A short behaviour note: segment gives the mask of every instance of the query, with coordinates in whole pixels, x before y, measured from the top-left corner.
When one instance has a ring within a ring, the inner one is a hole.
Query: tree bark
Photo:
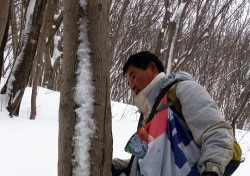
[[[110,0],[98,0],[94,1],[90,0],[88,1],[89,39],[90,43],[92,52],[92,64],[94,72],[93,73],[93,81],[95,89],[95,94],[94,112],[93,117],[96,123],[96,137],[92,140],[91,161],[92,165],[91,170],[91,175],[94,176],[111,175],[112,144],[111,121],[110,91],[110,72],[111,61],[109,53],[109,14]]]
[[[59,118],[59,141],[58,176],[71,176],[74,171],[74,167],[82,164],[75,160],[77,152],[73,156],[74,149],[74,145],[72,145],[74,136],[74,129],[77,116],[75,110],[78,106],[74,101],[74,96],[73,91],[76,84],[76,69],[78,65],[77,55],[79,43],[79,22],[80,18],[85,21],[88,17],[88,34],[91,50],[92,51],[90,56],[94,72],[92,72],[93,78],[93,83],[95,88],[94,97],[94,110],[93,117],[96,127],[95,137],[91,139],[91,151],[86,151],[90,153],[90,175],[96,176],[111,175],[112,142],[111,125],[111,113],[109,87],[109,79],[110,59],[108,51],[109,51],[109,23],[108,19],[109,7],[109,1],[105,0],[89,1],[87,7],[86,11],[79,6],[77,2],[70,0],[64,0],[64,39],[62,79]],[[75,165],[71,161],[76,161]]]
[[[49,33],[49,29],[52,27],[52,23],[55,11],[55,8],[58,1],[56,0],[49,0],[45,10],[44,15],[43,21],[39,38],[38,44],[38,48],[36,58],[35,58],[33,66],[32,71],[33,74],[30,75],[31,79],[30,77],[31,83],[33,79],[31,101],[31,108],[30,119],[35,119],[36,113],[36,103],[37,89],[39,82],[39,78],[41,77],[42,69],[42,63],[43,65],[42,59],[44,54],[46,42],[46,37],[47,37]],[[31,78],[35,77],[34,78],[34,79]]]
[[[8,92],[9,94],[9,99],[8,106],[7,108],[11,117],[14,115],[17,116],[19,115],[19,110],[24,91],[28,83],[29,77],[31,72],[32,66],[36,52],[37,46],[37,42],[39,37],[43,16],[40,14],[43,14],[46,4],[47,0],[37,0],[34,8],[34,12],[31,18],[31,20],[30,31],[25,33],[26,43],[23,44],[22,52],[18,55],[17,60],[14,67],[16,68],[12,70],[11,76],[12,74],[12,80],[9,79],[8,81],[12,81],[12,86],[9,87],[10,92]],[[11,84],[7,84],[7,85],[11,85]]]
[[[0,45],[2,42],[5,31],[8,19],[9,9],[10,4],[10,0],[0,0],[0,8],[1,6],[0,15]]]
[[[44,78],[42,84],[42,86],[48,89],[55,90],[53,85],[55,77],[54,76],[53,72],[54,70],[51,63],[50,49],[48,45],[45,50],[44,57],[44,70],[43,74]]]
[[[76,55],[78,47],[78,31],[79,9],[79,3],[75,0],[74,1],[70,0],[64,0],[64,15],[63,19],[64,27],[64,46],[63,51],[64,55],[63,55],[62,78],[62,87],[60,91],[60,96],[59,119],[59,137],[58,168],[58,176],[71,176],[73,171],[72,156],[74,148],[73,144],[74,128],[76,121],[76,113],[75,111],[76,105],[74,101],[74,93],[73,89],[76,84],[76,78],[75,71],[77,64],[77,55]]]
[[[18,51],[18,33],[16,21],[15,6],[15,1],[13,0],[11,0],[10,13],[11,14],[10,17],[11,28],[12,40],[13,52],[14,60],[16,60]]]
[[[164,40],[164,36],[165,36],[168,25],[169,20],[170,16],[168,8],[169,8],[169,0],[165,0],[164,3],[165,9],[165,13],[163,19],[161,32],[160,30],[159,33],[157,37],[156,47],[155,50],[155,54],[159,57],[161,58],[162,54],[163,45],[164,41],[162,40]]]
[[[8,18],[9,12],[10,0],[0,0],[0,8],[1,6],[0,15],[0,76],[1,78],[2,74],[4,59],[4,49],[6,45],[8,36],[8,28],[9,30],[8,23]]]
[[[8,21],[5,28],[5,30],[4,35],[2,41],[0,45],[0,77],[1,79],[4,68],[4,52],[7,42],[8,38],[8,34],[9,26]]]

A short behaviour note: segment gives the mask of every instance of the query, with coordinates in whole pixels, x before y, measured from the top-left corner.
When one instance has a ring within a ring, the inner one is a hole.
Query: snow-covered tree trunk
[[[190,2],[191,1],[185,0],[181,0],[179,5],[176,9],[173,15],[170,20],[170,33],[168,41],[168,46],[169,46],[167,54],[168,58],[166,69],[166,74],[168,74],[171,72],[174,58],[173,58],[175,46],[176,42],[177,44],[177,39],[180,25],[184,14]]]
[[[159,33],[157,37],[156,47],[155,50],[155,54],[159,57],[161,58],[162,54],[163,46],[164,41],[163,41],[166,34],[167,29],[170,16],[169,9],[168,11],[169,4],[169,0],[165,0],[164,2],[165,12],[162,23],[162,27],[160,32]]]
[[[109,24],[108,19],[109,5],[109,1],[105,0],[89,1],[90,2],[75,0],[64,0],[64,32],[63,65],[60,103],[59,120],[59,144],[58,167],[58,176],[85,176],[94,175],[96,176],[111,175],[112,142],[111,127],[111,115],[109,87],[109,78],[110,58],[108,53],[109,45]]]
[[[43,14],[46,4],[47,0],[37,0],[35,1],[30,1],[26,14],[26,23],[23,38],[21,51],[17,58],[7,83],[7,91],[6,93],[9,97],[8,107],[7,108],[9,112],[10,116],[17,115],[18,117],[20,105],[26,86],[27,86],[34,59],[36,53],[37,45],[38,40],[43,17],[42,12]]]

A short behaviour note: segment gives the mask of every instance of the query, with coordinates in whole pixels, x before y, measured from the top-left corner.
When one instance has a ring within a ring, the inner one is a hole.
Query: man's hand
[[[124,171],[124,169],[122,168],[115,167],[112,163],[112,176],[120,176]]]
[[[113,158],[112,161],[112,169],[111,167],[112,171],[112,176],[121,176],[121,173],[122,175],[125,171],[127,167],[130,160],[130,159],[125,160],[116,158]]]

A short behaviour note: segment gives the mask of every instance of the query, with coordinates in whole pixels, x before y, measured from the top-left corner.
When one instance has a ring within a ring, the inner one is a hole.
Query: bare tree
[[[48,36],[48,40],[46,43],[45,53],[44,58],[44,68],[43,73],[44,77],[42,81],[41,86],[53,90],[59,91],[61,90],[57,88],[60,87],[61,70],[62,56],[63,54],[58,55],[59,51],[61,54],[63,50],[62,42],[63,44],[63,36],[62,38],[63,32],[63,26],[61,25],[63,20],[63,16],[62,7],[60,9],[60,4],[61,3],[57,2],[57,6],[53,5],[59,9],[56,9],[52,26],[49,29]]]
[[[45,11],[44,10],[46,5],[46,1],[38,0],[37,0],[34,5],[32,1],[30,1],[28,8],[30,8],[29,10],[33,10],[34,14],[30,14],[26,15],[31,19],[27,19],[27,21],[24,35],[23,36],[23,44],[22,49],[19,55],[18,56],[13,69],[12,70],[11,74],[6,84],[7,86],[7,93],[9,97],[8,107],[7,108],[11,117],[12,116],[14,115],[18,116],[19,112],[20,105],[24,92],[25,89],[27,85],[31,70],[33,61],[36,53],[37,45],[38,37],[39,39],[40,30],[42,22],[42,17],[40,14]],[[27,9],[27,13],[30,13],[29,12]]]
[[[128,91],[128,87],[121,74],[121,67],[130,54],[138,51],[145,50],[155,51],[165,65],[171,67],[171,71],[183,70],[192,73],[197,81],[206,87],[218,104],[226,118],[230,123],[238,110],[237,105],[242,103],[243,99],[239,98],[246,88],[249,80],[249,59],[246,58],[249,52],[249,37],[250,33],[249,28],[249,16],[245,15],[249,13],[249,6],[246,0],[235,1],[229,0],[224,1],[220,0],[208,1],[199,0],[191,1],[183,1],[177,0],[171,1],[165,0],[153,1],[133,1],[131,0],[129,4],[124,1],[113,1],[111,11],[111,49],[112,57],[111,80],[111,96],[113,101],[122,101],[128,103],[133,103],[132,99]],[[236,126],[246,128],[243,122],[247,122],[248,105],[246,105],[237,121]],[[139,11],[141,7],[144,11]],[[145,13],[150,11],[150,14]]]
[[[41,78],[42,74],[42,68],[43,62],[42,62],[45,49],[46,41],[46,39],[49,33],[49,29],[53,28],[52,27],[52,23],[54,16],[55,9],[58,2],[58,0],[49,0],[44,13],[44,16],[41,28],[41,30],[38,42],[38,48],[37,53],[35,59],[33,63],[33,74],[31,73],[30,78],[31,81],[33,77],[34,77],[33,81],[32,89],[31,102],[31,108],[30,119],[35,119],[36,113],[36,101],[37,91],[37,87],[39,83],[39,78]],[[34,74],[36,76],[33,76],[33,75]]]
[[[161,21],[164,8],[164,3],[159,0],[153,0],[141,1],[131,0],[129,1],[114,1],[111,7],[110,15],[111,27],[111,45],[110,52],[112,57],[111,78],[112,85],[111,90],[111,96],[112,100],[117,101],[122,100],[125,102],[132,103],[132,98],[128,92],[128,88],[124,79],[121,73],[121,68],[123,64],[129,55],[139,50],[155,50],[153,46],[156,40],[155,39],[159,32],[154,29],[161,26],[159,21]]]

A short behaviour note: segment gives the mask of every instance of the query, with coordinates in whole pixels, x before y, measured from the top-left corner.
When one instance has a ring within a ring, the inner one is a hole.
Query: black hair
[[[164,68],[162,63],[158,57],[154,54],[148,51],[142,51],[140,52],[139,52],[130,56],[126,62],[123,67],[123,75],[125,76],[126,73],[129,66],[134,66],[136,67],[144,70],[147,69],[147,68],[152,61],[156,66],[159,72],[164,72]]]

